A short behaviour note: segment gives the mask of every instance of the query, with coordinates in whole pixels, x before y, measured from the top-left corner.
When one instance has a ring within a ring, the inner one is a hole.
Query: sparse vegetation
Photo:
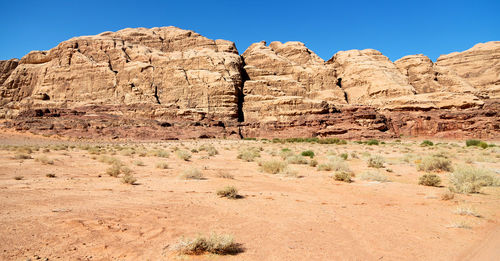
[[[224,197],[232,199],[236,199],[239,197],[238,194],[238,190],[233,186],[227,186],[222,189],[217,190],[216,194],[220,197]]]
[[[252,162],[258,157],[260,157],[260,149],[259,149],[256,147],[248,147],[239,150],[237,158],[248,162]]]
[[[209,253],[221,255],[232,254],[236,254],[242,251],[242,250],[239,244],[235,243],[233,238],[231,235],[223,234],[217,234],[214,233],[209,236],[210,237],[198,236],[192,239],[187,239],[181,238],[180,241],[173,248],[182,254],[193,255],[198,255],[203,254],[208,252]]]
[[[128,173],[129,174],[125,174],[122,178],[122,183],[127,184],[133,185],[135,184],[137,180],[132,174]]]
[[[144,162],[140,160],[135,160],[133,163],[134,165],[139,166],[145,166]]]
[[[283,161],[277,160],[266,160],[268,161],[264,161],[260,162],[261,170],[267,173],[274,174],[282,173],[285,169],[287,167],[287,163]]]
[[[421,162],[417,165],[417,169],[421,171],[427,171],[425,172],[436,171],[452,171],[451,162],[448,158],[433,156],[429,156],[431,157],[427,157],[423,158]]]
[[[35,160],[37,162],[39,162],[46,165],[48,164],[50,165],[54,164],[54,161],[53,160],[48,158],[47,156],[43,155],[36,157]]]
[[[352,178],[352,173],[345,171],[339,170],[341,171],[336,171],[334,175],[334,179],[338,181],[341,181],[349,183],[352,182],[351,176]]]
[[[191,153],[185,150],[177,150],[176,153],[177,157],[185,161],[189,161],[190,160],[192,156]]]
[[[453,199],[455,195],[453,192],[449,191],[446,192],[442,194],[441,195],[441,200],[444,200],[445,201]]]
[[[434,174],[423,174],[419,179],[418,185],[431,186],[439,186],[441,182],[441,178],[438,175]]]
[[[428,140],[425,140],[419,145],[424,147],[427,146],[433,146],[434,144],[433,142]]]
[[[225,171],[222,171],[222,170],[218,172],[217,176],[221,178],[228,179],[234,179],[234,175],[231,174]]]
[[[304,151],[300,154],[305,157],[310,157],[311,159],[314,158],[315,154],[312,150],[308,150]]]
[[[376,156],[371,156],[368,161],[368,167],[377,168],[383,168],[384,166],[384,158],[378,155],[374,155]]]
[[[162,169],[168,169],[169,167],[168,163],[166,162],[158,162],[155,166],[157,167],[155,168]]]
[[[364,172],[359,175],[359,178],[363,180],[375,181],[382,182],[387,182],[388,180],[387,176],[377,171],[373,170],[369,170]]]
[[[477,213],[477,211],[473,208],[470,206],[465,206],[461,205],[463,206],[458,206],[454,212],[455,214],[462,215],[467,215],[475,217],[481,217],[481,215]]]
[[[316,167],[318,165],[318,161],[314,159],[311,159],[309,162],[309,166],[314,167]]]
[[[203,175],[199,169],[195,168],[189,168],[185,170],[184,171],[182,177],[184,179],[192,179],[199,180],[203,179]]]
[[[308,160],[302,156],[300,155],[293,155],[286,158],[286,159],[289,164],[308,164]]]
[[[368,145],[379,145],[379,141],[375,139],[370,139],[372,140],[369,140],[365,143]]]
[[[449,179],[450,183],[450,190],[457,193],[479,193],[481,188],[485,186],[500,186],[500,181],[498,175],[492,173],[486,169],[466,165],[462,165],[455,168],[454,172],[450,175]]]

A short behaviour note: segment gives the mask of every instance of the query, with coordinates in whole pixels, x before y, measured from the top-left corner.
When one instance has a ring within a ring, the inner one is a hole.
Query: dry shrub
[[[237,188],[236,188],[233,186],[226,186],[225,188],[217,190],[216,194],[220,197],[224,197],[232,199],[236,199],[239,197]]]
[[[368,170],[360,174],[360,179],[365,180],[383,182],[387,182],[388,180],[387,176],[377,171],[372,170]]]
[[[419,179],[418,185],[431,186],[439,186],[441,182],[441,178],[435,174],[423,174]]]
[[[195,168],[189,168],[185,170],[184,170],[183,174],[181,177],[184,179],[194,179],[199,180],[203,179],[203,175],[199,169]]]
[[[181,159],[185,161],[189,161],[191,158],[192,157],[191,153],[185,150],[177,150],[176,153],[177,156]]]
[[[287,162],[287,163],[292,164],[308,164],[308,160],[302,156],[300,155],[293,155],[286,158]]]
[[[187,239],[181,238],[180,241],[173,247],[182,254],[193,255],[198,255],[206,253],[219,254],[217,255],[236,254],[242,252],[240,244],[236,243],[231,235],[223,234],[217,234],[213,233],[208,237],[202,236],[198,236],[192,239]]]
[[[238,151],[238,155],[237,158],[249,162],[251,162],[255,160],[255,158],[260,157],[260,149],[256,147],[245,147],[247,148],[243,148]]]
[[[336,171],[334,175],[334,179],[338,181],[341,181],[349,183],[352,182],[351,176],[352,178],[352,173],[344,171]]]
[[[135,184],[137,180],[133,175],[129,173],[130,174],[125,174],[122,178],[122,183],[127,184],[133,185]]]
[[[167,169],[169,168],[168,163],[164,162],[159,162],[156,164],[156,168],[161,169]]]
[[[368,161],[368,167],[377,168],[383,168],[384,166],[384,158],[378,155],[376,155],[371,157],[370,157]]]
[[[500,178],[495,174],[486,169],[473,167],[475,166],[462,165],[455,168],[454,172],[450,175],[449,179],[450,183],[450,190],[457,193],[479,193],[480,189],[485,186],[500,186]]]
[[[427,171],[425,172],[436,171],[451,171],[452,169],[450,160],[446,158],[437,156],[429,156],[431,157],[427,157],[423,158],[421,162],[417,165],[417,169],[421,171]]]
[[[283,161],[277,160],[266,160],[268,161],[264,161],[260,162],[261,170],[267,173],[274,174],[281,173],[286,169],[287,165],[287,163]]]

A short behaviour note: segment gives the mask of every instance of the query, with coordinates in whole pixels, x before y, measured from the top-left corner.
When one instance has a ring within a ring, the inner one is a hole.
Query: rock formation
[[[32,51],[19,60],[0,61],[0,118],[4,118],[3,126],[40,133],[57,134],[81,137],[102,137],[154,139],[166,139],[216,137],[305,137],[310,136],[350,138],[354,139],[374,137],[391,138],[402,134],[461,138],[466,137],[499,138],[500,129],[499,116],[500,64],[500,41],[479,44],[467,51],[441,56],[435,64],[425,55],[410,55],[393,62],[374,49],[341,51],[326,62],[300,42],[273,42],[268,45],[264,42],[254,43],[240,56],[233,42],[222,40],[211,40],[193,32],[173,27],[129,29],[73,38],[60,44],[49,51]]]
[[[456,52],[445,55],[441,55],[437,60],[436,64],[454,71],[457,75],[461,77],[477,89],[485,93],[490,98],[500,98],[500,41],[492,41],[494,42],[480,43],[470,49],[463,52]]]

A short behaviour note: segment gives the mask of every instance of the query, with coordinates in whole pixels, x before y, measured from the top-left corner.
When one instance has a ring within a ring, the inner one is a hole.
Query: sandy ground
[[[417,171],[415,163],[401,160],[404,154],[411,154],[417,157],[442,150],[450,152],[454,164],[462,163],[468,158],[474,158],[472,164],[499,171],[499,148],[487,148],[488,154],[478,148],[464,148],[464,141],[457,141],[431,147],[420,147],[418,142],[403,140],[403,144],[389,144],[372,146],[350,143],[346,145],[327,145],[303,143],[291,144],[278,144],[248,141],[212,140],[132,144],[126,145],[135,148],[144,146],[146,151],[161,147],[170,152],[176,148],[190,150],[204,144],[213,144],[220,154],[209,157],[205,151],[194,153],[191,161],[182,161],[172,151],[167,159],[153,156],[126,155],[120,151],[105,154],[119,159],[132,169],[137,181],[136,185],[123,184],[120,179],[104,174],[109,165],[98,161],[100,156],[78,147],[81,143],[0,132],[0,145],[4,145],[0,153],[0,259],[5,260],[120,260],[497,260],[500,255],[500,187],[487,187],[479,194],[456,194],[452,200],[441,200],[441,195],[447,191],[447,173],[439,173],[443,180],[443,187],[430,187],[418,185],[418,177],[424,173]],[[246,146],[262,147],[261,159],[268,159],[285,147],[297,152],[309,149],[314,150],[319,163],[326,162],[327,154],[355,151],[360,158],[348,158],[347,163],[356,175],[352,183],[336,181],[330,177],[333,171],[320,171],[307,165],[291,165],[301,178],[263,173],[256,162],[245,162],[237,158],[238,149]],[[192,237],[213,232],[231,234],[244,250],[240,254],[222,256],[211,254],[195,256],[180,255],[172,248],[181,237]],[[379,171],[387,176],[391,182],[378,182],[361,180],[358,174],[368,169],[367,154],[384,156],[386,168]],[[54,164],[43,164],[32,159],[14,159],[15,148],[5,145],[41,145],[40,149],[30,154],[33,159],[43,155],[53,160]],[[243,198],[234,200],[218,197],[215,191],[227,185],[236,186]],[[197,167],[204,175],[204,180],[184,180],[179,177],[186,168]],[[472,206],[481,217],[457,215],[453,212],[460,206]],[[76,146],[56,151],[54,144],[64,144]],[[169,169],[159,169],[154,166],[159,162],[168,162]],[[220,178],[221,173],[232,174],[234,179]],[[456,224],[465,224],[471,228],[455,228]],[[56,174],[54,179],[45,176],[50,173]],[[145,166],[134,165],[139,159]],[[49,148],[50,152],[43,152],[43,148]]]

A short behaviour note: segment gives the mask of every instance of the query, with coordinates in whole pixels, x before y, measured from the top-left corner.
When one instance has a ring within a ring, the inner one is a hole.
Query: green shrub
[[[379,145],[379,141],[375,139],[370,139],[372,140],[369,140],[365,143],[368,145]]]
[[[379,156],[380,155],[376,155],[371,157],[370,157],[368,161],[368,167],[377,168],[383,168],[384,166],[384,161],[383,157]]]
[[[425,140],[419,145],[422,146],[433,146],[434,145],[432,141],[426,140]]]
[[[481,142],[480,140],[470,139],[468,140],[466,140],[466,145],[467,147],[472,146],[479,146],[480,142]]]
[[[486,169],[481,168],[477,168],[473,166],[462,165],[455,168],[454,172],[450,175],[449,179],[450,183],[450,191],[458,193],[478,193],[482,187],[487,186],[500,186],[500,178],[495,174]]]
[[[451,162],[449,159],[441,157],[432,156],[423,158],[421,162],[417,165],[417,169],[421,171],[427,171],[425,172],[436,171],[451,171],[452,169]]]
[[[191,153],[185,150],[178,150],[177,149],[176,154],[178,157],[179,158],[185,161],[189,161],[190,160],[192,156]]]
[[[226,186],[225,188],[217,190],[216,194],[220,197],[224,197],[232,199],[234,199],[238,198],[238,190],[233,186]]]
[[[193,239],[186,239],[182,238],[174,247],[180,254],[195,255],[199,255],[207,252],[209,253],[221,255],[232,254],[236,254],[242,251],[242,250],[239,244],[235,243],[232,236],[223,234],[221,235],[213,234],[209,237],[199,236]]]
[[[488,144],[485,142],[483,142],[481,141],[478,146],[482,148],[483,149],[484,149],[488,148]]]
[[[285,169],[287,167],[287,163],[282,161],[276,160],[267,160],[269,161],[264,161],[260,162],[261,168],[261,170],[267,173],[273,174],[282,173]]]
[[[441,182],[441,178],[435,174],[423,174],[419,179],[418,185],[431,186],[439,186]]]
[[[307,157],[314,158],[315,154],[312,150],[305,150],[307,151],[303,151],[301,154],[302,156]]]
[[[347,153],[344,153],[340,154],[340,156],[343,160],[347,160],[348,156],[348,154]]]

